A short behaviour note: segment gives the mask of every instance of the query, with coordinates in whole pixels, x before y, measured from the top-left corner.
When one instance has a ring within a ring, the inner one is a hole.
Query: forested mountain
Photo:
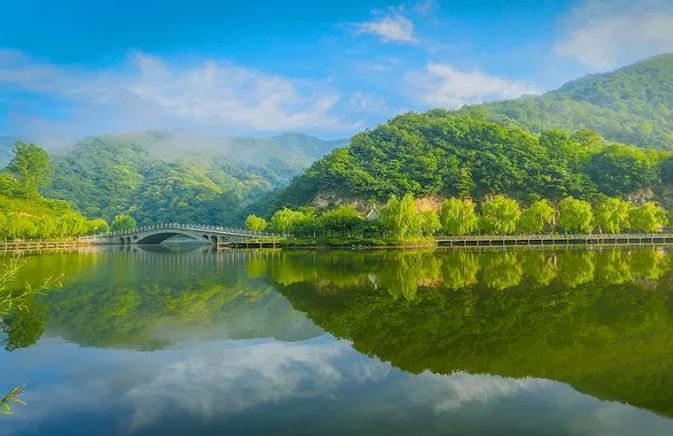
[[[667,151],[647,150],[605,140],[596,133],[585,129],[576,131],[550,130],[538,135],[511,124],[501,124],[476,115],[435,110],[422,114],[411,113],[399,116],[387,123],[353,137],[350,146],[338,149],[316,163],[304,174],[294,180],[288,188],[278,194],[276,203],[266,202],[273,208],[288,206],[296,207],[312,203],[316,205],[347,200],[384,200],[391,194],[401,195],[410,193],[417,197],[438,196],[467,196],[482,198],[489,194],[503,194],[527,202],[540,198],[558,199],[568,196],[591,199],[606,195],[631,195],[643,188],[660,188],[663,167],[666,180],[670,179],[671,162]]]
[[[53,183],[43,191],[46,195],[71,201],[87,216],[110,219],[122,212],[132,214],[140,224],[159,222],[197,222],[207,224],[238,224],[244,207],[268,191],[284,186],[311,163],[344,141],[323,141],[307,135],[289,134],[266,139],[238,138],[218,139],[192,135],[161,132],[143,132],[134,134],[93,137],[80,141],[70,148],[52,156],[55,169]]]
[[[514,122],[528,129],[538,132],[551,128],[565,128],[571,130],[586,128],[596,131],[608,139],[647,147],[657,147],[673,150],[673,53],[651,58],[610,73],[590,75],[570,82],[544,95],[462,108],[463,112],[479,112],[494,120]]]

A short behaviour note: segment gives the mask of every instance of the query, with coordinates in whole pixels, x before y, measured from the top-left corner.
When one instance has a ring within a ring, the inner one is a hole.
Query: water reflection
[[[46,323],[49,334],[85,346],[127,348],[148,350],[162,348],[187,340],[236,339],[263,337],[274,337],[285,340],[300,340],[318,335],[320,331],[302,314],[292,309],[288,302],[274,290],[271,283],[255,273],[255,266],[272,252],[253,257],[241,251],[214,253],[198,249],[177,255],[171,251],[157,249],[149,251],[141,250],[58,254],[54,253],[27,258],[18,280],[37,283],[57,271],[65,276],[62,288],[50,291],[36,299],[33,310],[17,314],[17,319],[5,319],[6,329],[9,333],[6,349],[14,349],[30,345],[38,339]]]
[[[627,434],[641,429],[666,435],[673,422],[645,411],[673,417],[673,253],[655,248],[599,251],[230,251],[215,253],[199,249],[183,252],[133,250],[41,255],[27,258],[21,279],[40,284],[48,275],[65,274],[63,288],[37,297],[24,317],[5,317],[3,325],[6,352],[0,356],[8,387],[28,383],[25,396],[29,405],[12,418],[34,434],[48,422],[52,434],[94,434],[104,422],[113,433],[182,434],[200,432],[292,432],[299,424],[307,433],[390,432],[457,433],[569,433]],[[0,431],[25,433],[0,422]]]
[[[457,371],[493,374],[519,378],[530,376],[562,381],[596,397],[626,402],[673,416],[673,337],[673,288],[671,284],[671,256],[668,252],[651,249],[630,250],[541,252],[521,251],[499,252],[362,253],[359,260],[346,255],[341,263],[349,273],[340,281],[331,266],[337,253],[314,256],[309,263],[302,255],[287,255],[286,263],[293,259],[313,274],[303,274],[290,281],[285,274],[279,282],[281,293],[322,328],[352,342],[355,348],[364,354],[379,357],[406,371],[418,373],[428,370],[440,374],[451,374]],[[361,264],[368,264],[367,271],[355,272]],[[377,277],[376,286],[368,282],[371,276]]]

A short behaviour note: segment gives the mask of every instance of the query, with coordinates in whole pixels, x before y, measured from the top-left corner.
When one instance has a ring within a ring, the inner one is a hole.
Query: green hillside
[[[52,170],[47,153],[36,145],[18,142],[10,153],[9,165],[0,172],[0,239],[24,238],[58,238],[82,235],[91,232],[95,229],[102,231],[107,228],[107,224],[100,220],[89,220],[76,210],[66,201],[43,198],[37,190],[51,179]]]
[[[53,183],[42,191],[47,195],[72,201],[87,217],[101,216],[110,220],[117,214],[125,212],[134,216],[140,225],[155,222],[196,222],[208,224],[229,224],[238,223],[246,205],[272,190],[284,186],[311,163],[343,141],[324,141],[306,135],[290,134],[264,139],[242,138],[210,138],[201,136],[160,132],[143,132],[125,135],[112,135],[88,138],[53,156],[55,170]]]
[[[567,83],[559,89],[537,97],[526,97],[515,100],[499,102],[463,108],[462,112],[478,112],[498,121],[511,121],[537,132],[550,128],[563,128],[573,130],[580,128],[588,128],[598,132],[608,139],[649,147],[673,149],[673,53],[654,57],[610,73],[592,75]]]
[[[629,195],[643,188],[660,186],[662,162],[669,168],[668,154],[662,151],[648,150],[603,140],[599,135],[588,130],[574,131],[550,130],[538,135],[511,124],[503,124],[488,120],[481,116],[435,110],[422,114],[411,113],[399,116],[387,123],[353,137],[349,147],[338,149],[316,163],[304,174],[293,181],[288,188],[275,195],[276,202],[266,201],[273,208],[349,200],[382,201],[392,194],[399,195],[410,193],[417,197],[438,196],[468,196],[480,198],[490,194],[504,194],[525,202],[540,198],[558,199],[568,196],[591,199],[606,195]]]

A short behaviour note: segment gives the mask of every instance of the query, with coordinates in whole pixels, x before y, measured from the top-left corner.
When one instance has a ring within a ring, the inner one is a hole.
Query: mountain
[[[500,192],[526,202],[541,197],[556,199],[568,195],[590,199],[603,195],[626,196],[640,200],[653,197],[673,206],[673,166],[666,150],[673,150],[673,55],[660,55],[610,73],[592,75],[567,83],[559,89],[540,96],[529,96],[514,100],[465,107],[455,111],[434,109],[422,114],[411,113],[399,116],[384,124],[354,136],[349,147],[336,150],[313,165],[286,189],[269,197],[251,210],[267,214],[280,207],[312,204],[319,207],[344,201],[382,202],[391,194],[401,195],[409,192],[418,197],[460,195],[479,197]]]
[[[417,197],[469,196],[481,199],[490,194],[504,194],[525,202],[540,198],[558,199],[567,196],[591,199],[604,195],[632,195],[645,188],[659,186],[662,166],[672,168],[668,153],[606,141],[600,135],[586,129],[572,132],[555,129],[537,135],[510,123],[498,123],[477,115],[434,110],[423,114],[411,113],[399,116],[387,123],[354,136],[349,146],[337,149],[314,164],[286,188],[264,202],[270,207],[267,213],[284,206],[297,207],[310,204],[320,207],[345,201],[367,202],[372,200],[382,202],[391,194],[400,195],[410,193]]]
[[[462,108],[463,112],[478,112],[495,121],[509,121],[536,132],[551,128],[562,128],[571,130],[586,128],[597,131],[608,139],[646,147],[655,147],[673,150],[673,54],[663,54],[609,73],[591,75],[569,82],[558,89],[536,97],[530,96],[519,99]]]
[[[99,136],[83,139],[67,149],[51,154],[55,171],[52,185],[44,190],[45,195],[71,201],[88,216],[111,219],[117,214],[124,212],[132,214],[141,225],[156,222],[197,222],[207,224],[238,224],[244,207],[267,192],[285,185],[314,161],[345,141],[324,141],[307,135],[289,134],[268,138],[214,138],[192,134],[149,131],[129,134]]]

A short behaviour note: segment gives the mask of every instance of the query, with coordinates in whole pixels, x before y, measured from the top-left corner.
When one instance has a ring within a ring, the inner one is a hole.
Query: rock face
[[[349,204],[356,208],[359,212],[369,212],[373,203],[365,199],[344,197],[344,196],[330,192],[320,192],[312,199],[311,205],[319,209],[322,209],[337,206],[344,204]]]
[[[651,200],[655,197],[655,193],[650,186],[641,188],[634,192],[626,196],[626,199],[636,204],[642,204],[647,202]]]

